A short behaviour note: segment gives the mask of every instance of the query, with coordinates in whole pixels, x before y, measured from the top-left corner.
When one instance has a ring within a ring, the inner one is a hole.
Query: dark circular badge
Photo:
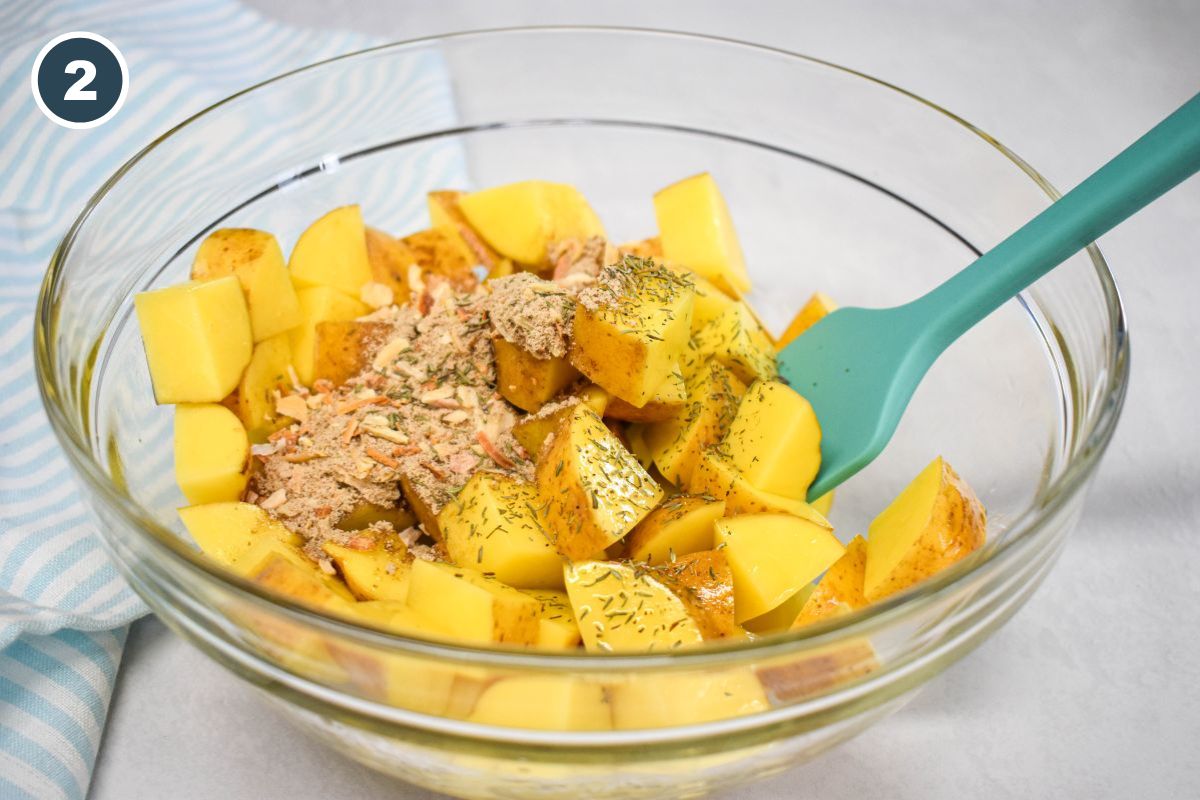
[[[114,44],[104,37],[90,32],[76,31],[56,36],[42,48],[32,67],[31,88],[38,106],[46,116],[59,125],[74,129],[92,128],[104,123],[119,111],[127,95],[129,86],[128,69],[123,56]]]

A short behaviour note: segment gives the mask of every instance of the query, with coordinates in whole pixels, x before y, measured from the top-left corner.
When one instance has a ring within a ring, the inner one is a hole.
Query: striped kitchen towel
[[[81,798],[87,793],[128,624],[148,610],[123,582],[101,549],[65,460],[45,420],[35,384],[31,340],[35,297],[51,252],[90,194],[125,160],[166,129],[221,97],[283,71],[370,45],[368,38],[348,33],[296,30],[267,20],[232,0],[197,0],[149,4],[140,2],[0,0],[0,283],[0,432],[0,798]],[[129,68],[130,90],[122,110],[106,124],[87,130],[68,130],[51,123],[38,109],[29,89],[31,66],[41,46],[60,33],[86,30],[105,36],[123,52]],[[440,98],[440,113],[453,118],[449,82],[437,61],[389,79],[416,88],[415,96]],[[463,172],[444,169],[443,176],[460,180]]]

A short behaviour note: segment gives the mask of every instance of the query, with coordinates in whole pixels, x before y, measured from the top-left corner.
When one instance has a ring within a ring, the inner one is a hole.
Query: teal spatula
[[[1198,94],[1076,187],[976,261],[926,295],[902,306],[884,309],[843,308],[832,313],[787,346],[779,355],[780,375],[812,404],[822,428],[822,467],[808,494],[810,501],[824,494],[870,463],[889,441],[914,391],[936,358],[966,331],[1047,272],[1200,169],[1200,98]]]

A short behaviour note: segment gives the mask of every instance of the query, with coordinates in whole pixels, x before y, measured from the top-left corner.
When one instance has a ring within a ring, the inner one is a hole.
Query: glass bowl
[[[336,620],[274,596],[202,558],[181,531],[171,467],[171,408],[155,406],[132,311],[133,293],[184,280],[198,241],[216,226],[244,225],[272,230],[287,249],[306,224],[333,206],[360,201],[370,224],[399,233],[423,227],[424,192],[437,188],[482,186],[535,177],[576,184],[589,198],[617,242],[654,234],[652,192],[698,170],[713,171],[729,200],[756,286],[750,301],[776,332],[814,289],[850,305],[906,302],[950,275],[1048,204],[1056,194],[1036,172],[990,137],[927,101],[869,76],[790,53],[713,38],[637,30],[562,28],[474,32],[381,47],[308,67],[253,87],[208,109],[151,144],[109,179],[74,223],[51,263],[39,301],[35,354],[48,415],[81,480],[107,546],[130,583],[171,628],[248,681],[312,733],[366,765],[460,797],[684,797],[766,775],[813,757],[883,717],[1006,621],[1040,585],[1080,512],[1086,486],[1116,424],[1128,377],[1128,335],[1113,279],[1095,247],[1077,255],[965,336],[935,365],[884,456],[839,490],[831,519],[848,541],[934,456],[941,453],[972,484],[991,513],[987,548],[922,585],[855,614],[785,635],[672,655],[604,656],[476,649],[400,637]],[[500,677],[539,678],[548,692],[594,683],[641,698],[641,720],[611,731],[489,726],[467,718],[480,692]],[[706,712],[696,698],[726,696],[749,675],[763,682],[771,704]]]

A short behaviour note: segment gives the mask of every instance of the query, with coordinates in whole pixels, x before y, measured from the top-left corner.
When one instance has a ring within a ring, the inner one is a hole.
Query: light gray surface
[[[1200,638],[1200,536],[1200,430],[1195,411],[1200,384],[1195,348],[1200,340],[1200,180],[1195,179],[1100,242],[1123,290],[1133,332],[1133,381],[1124,418],[1094,487],[1084,519],[1043,589],[1007,627],[930,686],[905,710],[817,762],[729,796],[752,798],[1130,797],[1163,798],[1194,796],[1200,783]],[[261,10],[290,24],[353,28],[392,38],[515,24],[598,23],[672,28],[719,34],[793,49],[881,76],[952,109],[1002,140],[1060,187],[1069,187],[1200,88],[1200,2],[1103,2],[1019,3],[869,2],[540,2],[384,3],[356,0],[328,10],[313,0],[251,0]],[[425,798],[426,792],[381,778],[300,736],[226,673],[167,632],[151,619],[134,626],[91,794],[94,800],[142,798]]]

